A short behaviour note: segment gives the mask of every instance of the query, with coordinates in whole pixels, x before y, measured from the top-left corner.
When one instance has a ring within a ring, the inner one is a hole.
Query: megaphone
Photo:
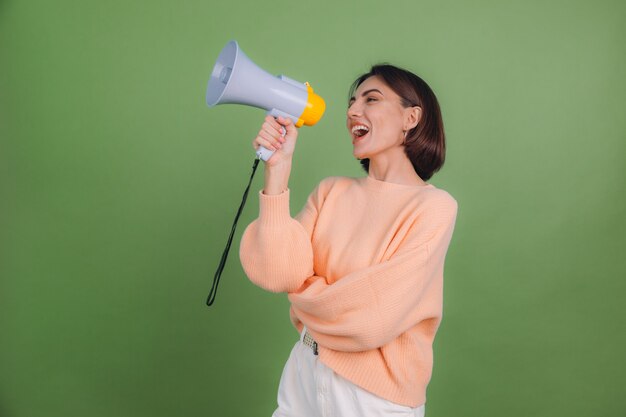
[[[312,126],[320,120],[325,110],[325,102],[313,89],[308,83],[301,83],[282,75],[274,76],[261,69],[243,53],[237,42],[233,40],[227,43],[220,53],[214,66],[208,84],[206,95],[206,103],[210,107],[220,104],[243,104],[265,109],[269,115],[276,117],[280,116],[291,119],[297,128],[303,125]],[[274,152],[261,146],[255,154],[266,162]]]

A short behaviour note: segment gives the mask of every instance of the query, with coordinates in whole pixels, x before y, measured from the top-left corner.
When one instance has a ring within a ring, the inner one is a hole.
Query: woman
[[[448,193],[426,182],[444,163],[445,141],[440,111],[436,97],[424,81],[412,73],[390,65],[378,65],[358,78],[352,86],[347,115],[347,127],[352,139],[354,154],[368,174],[363,178],[331,177],[322,180],[308,198],[304,207],[295,218],[290,217],[288,181],[298,132],[289,119],[267,117],[252,146],[277,150],[265,165],[265,187],[260,193],[260,215],[246,229],[241,239],[240,258],[245,272],[253,283],[271,292],[286,292],[291,303],[290,317],[300,336],[283,370],[274,417],[297,416],[424,416],[427,388],[432,372],[432,343],[442,317],[443,279],[444,260],[455,224],[458,203]],[[281,137],[281,125],[286,129],[286,135]]]

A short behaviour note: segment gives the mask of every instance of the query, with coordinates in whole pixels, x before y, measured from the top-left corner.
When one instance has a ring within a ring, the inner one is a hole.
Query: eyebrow
[[[382,92],[380,90],[376,89],[371,89],[366,91],[365,91],[360,95],[363,96],[364,96],[368,94],[369,93],[373,92],[377,92],[384,96]],[[353,95],[349,100],[350,103],[352,101],[356,99],[355,98]]]

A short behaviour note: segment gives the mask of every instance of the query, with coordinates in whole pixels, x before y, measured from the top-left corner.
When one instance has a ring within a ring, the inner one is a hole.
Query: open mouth
[[[363,125],[356,125],[352,127],[351,131],[353,138],[353,142],[360,139],[364,138],[369,132],[369,128],[367,126]]]

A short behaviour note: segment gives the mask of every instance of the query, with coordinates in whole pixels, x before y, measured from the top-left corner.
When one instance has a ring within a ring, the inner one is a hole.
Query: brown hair
[[[401,102],[404,107],[420,106],[422,112],[420,120],[416,127],[408,131],[404,143],[404,151],[411,162],[416,172],[422,180],[427,180],[443,166],[445,158],[445,135],[441,113],[437,98],[426,82],[418,76],[406,70],[387,64],[379,64],[371,67],[370,71],[358,77],[351,86],[348,97],[352,97],[356,89],[367,79],[373,76],[378,76],[401,98]],[[359,160],[365,172],[369,172],[369,158]]]

